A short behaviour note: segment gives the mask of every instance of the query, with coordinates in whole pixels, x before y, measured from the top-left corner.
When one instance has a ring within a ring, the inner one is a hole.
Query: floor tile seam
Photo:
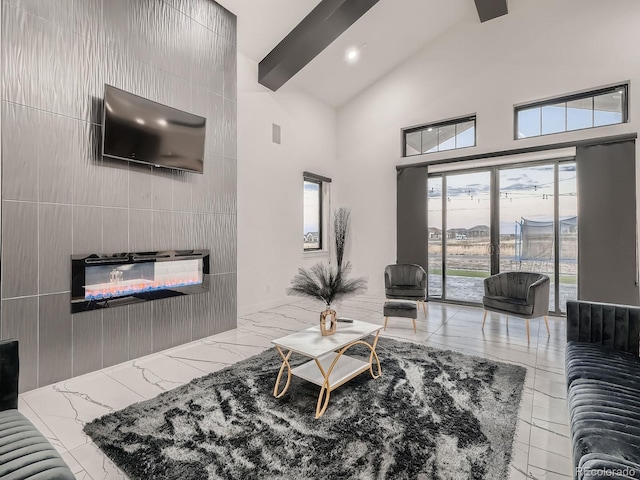
[[[463,354],[471,356],[478,356],[504,363],[520,366],[524,368],[536,368],[531,365],[524,363],[503,358],[494,356],[487,353],[474,350],[470,350],[470,353],[465,352]],[[445,350],[452,350],[452,346],[444,343],[438,342],[431,340],[431,343],[435,344],[439,346],[446,347]],[[454,350],[460,353],[459,350]],[[460,346],[459,344],[454,346]]]
[[[92,443],[100,452],[103,457],[102,461],[101,466],[104,472],[102,479],[106,479],[109,472],[105,468],[105,461],[111,461],[115,469],[119,476],[123,480],[128,480],[128,478],[116,464],[109,458],[106,455],[89,436],[89,441],[83,445],[81,445],[69,451],[71,455],[79,465],[83,467],[83,470],[89,478],[91,480],[95,479],[90,475],[89,475],[80,459],[72,452],[81,448],[85,448]]]
[[[533,426],[534,424],[533,422],[538,421],[552,424],[564,427],[570,427],[570,426],[567,418],[567,423],[563,423],[554,421],[547,419],[536,417],[536,416],[532,414],[532,424]],[[535,426],[539,427],[539,424]]]
[[[132,392],[143,399],[139,401],[145,401],[149,399],[146,397],[138,392],[136,392],[133,388],[119,380],[119,379],[107,373],[105,373],[105,374],[128,390]],[[138,370],[139,369],[132,365],[130,366],[136,370]],[[150,384],[150,382],[144,381],[144,382]]]
[[[195,369],[200,371],[205,375],[212,373],[189,363],[184,360],[188,360],[193,362],[212,363],[217,363],[223,365],[225,367],[233,365],[235,363],[214,362],[206,361],[208,360],[191,359],[184,357],[176,357],[168,355],[166,356],[184,365]],[[195,379],[200,377],[194,377],[189,380],[185,383],[188,383]]]
[[[569,475],[542,467],[531,464],[528,464],[528,466],[527,470],[529,470],[529,466],[537,469],[542,470],[545,472],[551,473],[555,475],[557,475],[563,478],[571,479],[572,477]],[[533,476],[530,478],[537,479],[537,477]]]

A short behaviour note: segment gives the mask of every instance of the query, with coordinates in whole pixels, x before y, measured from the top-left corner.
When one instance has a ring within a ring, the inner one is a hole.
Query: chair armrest
[[[583,301],[567,301],[567,341],[597,344],[622,351],[631,352],[638,357],[640,350],[640,307]]]
[[[4,340],[0,342],[0,411],[17,408],[18,400],[19,357],[18,352],[18,340]]]
[[[426,284],[427,276],[425,270],[422,268],[417,268],[416,271],[415,285],[419,287],[419,288],[426,289]]]
[[[530,285],[527,291],[527,296],[526,300],[528,304],[535,304],[536,297],[545,292],[545,288],[548,292],[550,280],[549,277],[546,276],[539,279]],[[548,297],[547,299],[547,305],[548,303]]]
[[[392,284],[391,273],[391,269],[387,266],[386,268],[385,266],[384,276],[385,284],[385,288],[391,288]]]

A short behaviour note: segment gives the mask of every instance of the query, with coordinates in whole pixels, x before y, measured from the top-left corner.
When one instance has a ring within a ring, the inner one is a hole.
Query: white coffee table
[[[325,412],[329,402],[330,392],[369,369],[371,376],[375,379],[381,375],[381,367],[376,351],[376,347],[382,326],[360,321],[354,319],[353,323],[339,323],[335,334],[328,336],[321,335],[319,326],[314,326],[307,329],[272,341],[283,360],[274,389],[274,397],[281,398],[289,388],[291,376],[295,375],[321,387],[317,402],[315,418],[321,417]],[[343,354],[351,347],[359,344],[367,346],[370,351],[369,362]],[[289,359],[294,352],[311,358],[311,360],[294,368],[290,366]],[[278,390],[285,367],[287,371],[287,380],[282,390]],[[364,340],[367,336],[375,334],[372,344]],[[374,360],[377,366],[377,374],[373,370]]]

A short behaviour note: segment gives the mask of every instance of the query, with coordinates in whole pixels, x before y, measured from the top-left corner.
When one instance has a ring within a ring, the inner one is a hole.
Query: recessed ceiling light
[[[359,50],[355,48],[352,48],[346,51],[346,60],[350,63],[354,63],[358,60],[359,54]]]
[[[143,125],[145,124],[145,121],[141,118],[136,118],[135,121],[140,124]]]
[[[161,118],[157,120],[157,122],[158,124],[164,127],[166,127],[168,124],[166,119]]]

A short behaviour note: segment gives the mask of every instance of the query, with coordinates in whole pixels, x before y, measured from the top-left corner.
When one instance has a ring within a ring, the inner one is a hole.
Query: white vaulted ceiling
[[[282,87],[283,92],[292,89],[302,89],[333,107],[339,107],[448,30],[462,24],[475,25],[480,23],[473,0],[380,0],[361,18]],[[238,50],[258,63],[318,4],[320,0],[217,0],[225,7],[238,16]],[[345,61],[345,52],[352,47],[360,48],[359,61],[351,65]]]

